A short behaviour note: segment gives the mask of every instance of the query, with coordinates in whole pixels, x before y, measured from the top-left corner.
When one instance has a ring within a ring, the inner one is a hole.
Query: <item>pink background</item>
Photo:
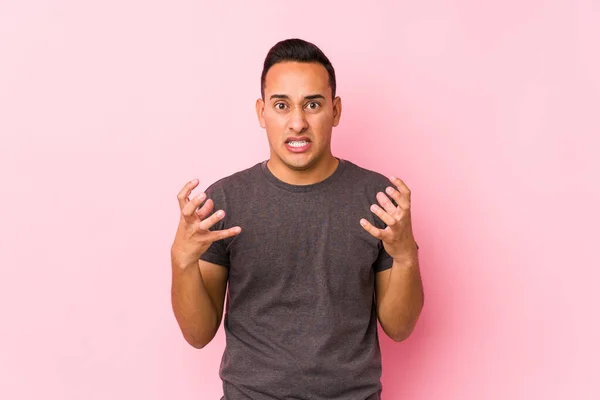
[[[169,250],[178,218],[176,193],[187,180],[200,177],[202,189],[215,180],[267,158],[267,140],[254,115],[262,60],[272,44],[287,37],[302,37],[319,45],[335,64],[344,110],[340,126],[334,130],[334,153],[370,169],[403,177],[413,191],[414,226],[419,243],[427,303],[413,337],[398,345],[382,335],[384,399],[599,399],[598,266],[600,106],[600,4],[597,0],[455,1],[450,0],[365,2],[233,2],[112,0],[103,2],[1,0],[0,5],[0,395],[1,399],[218,399],[222,392],[217,370],[224,345],[223,330],[204,350],[196,351],[184,342],[171,312]]]

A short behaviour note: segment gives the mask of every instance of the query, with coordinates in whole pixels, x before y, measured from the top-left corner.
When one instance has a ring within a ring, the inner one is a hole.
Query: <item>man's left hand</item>
[[[397,187],[386,187],[386,193],[398,204],[397,208],[383,192],[377,193],[377,200],[379,205],[375,204],[371,205],[371,211],[383,221],[387,225],[385,229],[379,229],[374,226],[365,219],[361,219],[360,222],[364,229],[376,238],[382,240],[385,251],[397,262],[409,262],[416,257],[417,247],[412,231],[410,190],[404,182],[400,179],[392,176],[389,181]]]

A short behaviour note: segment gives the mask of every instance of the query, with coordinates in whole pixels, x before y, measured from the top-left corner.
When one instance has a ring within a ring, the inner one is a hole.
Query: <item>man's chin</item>
[[[308,160],[300,161],[298,160],[294,162],[287,160],[289,161],[284,161],[284,164],[290,169],[294,171],[301,172],[309,170],[314,167],[315,163],[315,160]]]
[[[286,164],[286,166],[290,169],[294,171],[300,172],[310,170],[312,166],[312,164],[308,163],[306,164],[295,164],[297,165],[291,164]]]

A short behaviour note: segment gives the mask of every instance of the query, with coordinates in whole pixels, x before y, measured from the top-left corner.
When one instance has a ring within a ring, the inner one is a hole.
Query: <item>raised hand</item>
[[[396,261],[401,261],[415,256],[417,246],[413,234],[412,229],[410,208],[411,208],[410,190],[402,180],[393,176],[389,178],[391,183],[395,185],[396,189],[390,186],[386,188],[386,193],[398,204],[397,208],[383,192],[377,193],[377,198],[379,205],[375,204],[371,205],[371,211],[387,225],[385,229],[379,229],[374,226],[365,219],[361,219],[360,222],[364,229],[376,238],[381,240],[387,253]]]
[[[209,247],[213,242],[219,240],[239,234],[242,229],[238,226],[232,227],[228,229],[215,231],[211,231],[208,229],[225,216],[225,212],[222,209],[212,214],[214,203],[211,199],[206,200],[205,204],[200,208],[199,207],[206,198],[206,194],[202,193],[190,200],[189,197],[192,190],[198,185],[199,181],[195,179],[186,184],[178,194],[177,197],[181,211],[181,215],[175,238],[171,250],[171,255],[175,262],[183,268],[192,266],[196,266],[200,257]]]

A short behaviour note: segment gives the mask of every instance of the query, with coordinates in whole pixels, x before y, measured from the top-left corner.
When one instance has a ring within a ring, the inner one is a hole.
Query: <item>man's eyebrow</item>
[[[323,95],[319,94],[312,94],[314,95],[309,95],[304,97],[304,100],[325,99],[325,97]],[[291,98],[287,95],[281,94],[274,94],[270,96],[271,101],[273,99],[289,99]]]
[[[270,99],[289,99],[289,96],[281,94],[275,94],[271,96],[270,95]]]

